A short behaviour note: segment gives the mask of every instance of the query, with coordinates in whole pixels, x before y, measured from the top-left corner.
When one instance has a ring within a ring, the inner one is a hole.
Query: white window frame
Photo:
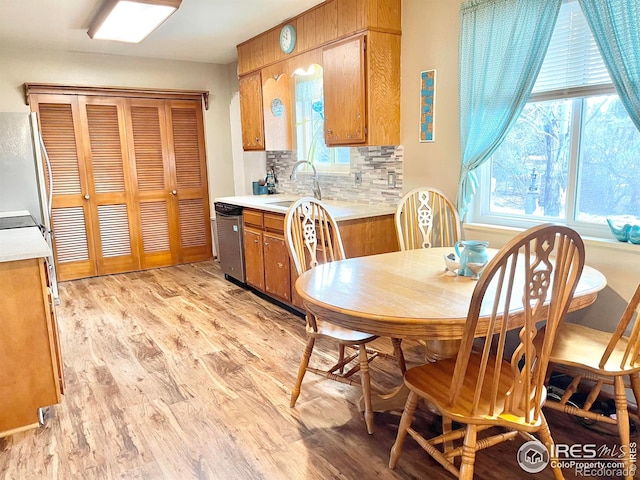
[[[597,225],[576,220],[576,202],[579,192],[579,158],[580,152],[583,99],[594,96],[603,95],[618,95],[613,83],[605,83],[596,85],[563,88],[556,90],[534,93],[530,97],[528,103],[533,103],[545,101],[570,99],[573,101],[572,108],[572,120],[570,137],[565,214],[564,218],[558,218],[519,214],[490,213],[491,181],[491,159],[488,160],[475,171],[478,177],[479,186],[467,216],[467,223],[480,223],[506,227],[527,228],[544,222],[564,223],[583,235],[611,239],[611,234],[607,225]]]

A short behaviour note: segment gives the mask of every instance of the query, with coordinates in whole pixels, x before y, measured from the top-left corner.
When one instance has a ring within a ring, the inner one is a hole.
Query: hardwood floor
[[[395,471],[387,466],[400,414],[376,414],[374,435],[367,434],[361,413],[357,410],[358,389],[307,374],[296,408],[289,408],[289,397],[305,342],[304,325],[302,319],[225,280],[214,261],[61,283],[58,313],[67,389],[61,404],[47,409],[44,427],[0,439],[0,479],[224,479],[453,479],[410,439],[406,440],[404,452]],[[531,478],[516,463],[516,452],[522,442],[515,440],[477,454],[476,479]],[[565,414],[547,412],[553,436],[557,442],[591,441],[599,445],[617,443],[615,437],[596,434],[577,425]],[[394,362],[381,359],[372,363],[373,388],[389,390],[400,382]],[[319,342],[311,361],[330,363],[335,350]],[[432,415],[422,407],[413,426],[418,429],[432,429]],[[420,344],[405,345],[408,366],[422,361]],[[552,479],[551,470],[547,468],[537,478]]]

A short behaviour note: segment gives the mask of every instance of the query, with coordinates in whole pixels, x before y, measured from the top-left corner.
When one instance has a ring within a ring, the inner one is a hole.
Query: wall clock
[[[296,44],[296,32],[294,26],[290,24],[286,24],[281,30],[279,39],[280,47],[283,52],[287,54],[291,53],[294,49]]]

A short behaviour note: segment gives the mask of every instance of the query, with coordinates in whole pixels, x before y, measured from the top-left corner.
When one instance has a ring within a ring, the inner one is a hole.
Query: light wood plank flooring
[[[289,408],[289,395],[306,338],[302,319],[225,280],[214,261],[161,269],[61,283],[61,304],[58,310],[67,391],[61,404],[47,409],[45,427],[0,439],[0,479],[224,479],[452,479],[409,438],[396,470],[386,467],[399,420],[399,414],[376,414],[376,432],[369,436],[357,406],[358,389],[307,374],[296,408]],[[519,440],[479,453],[476,464],[477,479],[531,478],[515,463]],[[564,416],[550,411],[548,416],[556,442],[590,438],[597,443],[615,443],[615,437],[601,437],[583,429]],[[394,362],[381,359],[372,363],[373,388],[389,390],[400,381]],[[312,361],[330,363],[335,350],[320,343]],[[408,366],[421,361],[420,344],[412,343],[405,345]],[[423,407],[414,425],[420,429],[432,429],[432,416]],[[551,479],[551,471],[547,469],[536,478]]]

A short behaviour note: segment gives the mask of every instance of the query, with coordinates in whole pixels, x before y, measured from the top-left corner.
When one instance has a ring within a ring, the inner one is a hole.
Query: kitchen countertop
[[[396,209],[392,206],[386,205],[373,205],[331,200],[323,200],[322,202],[336,221],[343,221],[394,214]],[[215,199],[215,202],[220,202],[271,212],[285,214],[288,210],[288,206],[282,205],[277,205],[277,202],[294,201],[302,197],[282,194],[273,194],[271,195],[253,195],[222,197]]]
[[[22,228],[13,228],[0,230],[0,262],[5,262],[37,258],[47,257],[51,256],[51,252],[38,227],[26,227]],[[0,217],[30,215],[28,211],[18,211],[16,212],[0,212]]]

